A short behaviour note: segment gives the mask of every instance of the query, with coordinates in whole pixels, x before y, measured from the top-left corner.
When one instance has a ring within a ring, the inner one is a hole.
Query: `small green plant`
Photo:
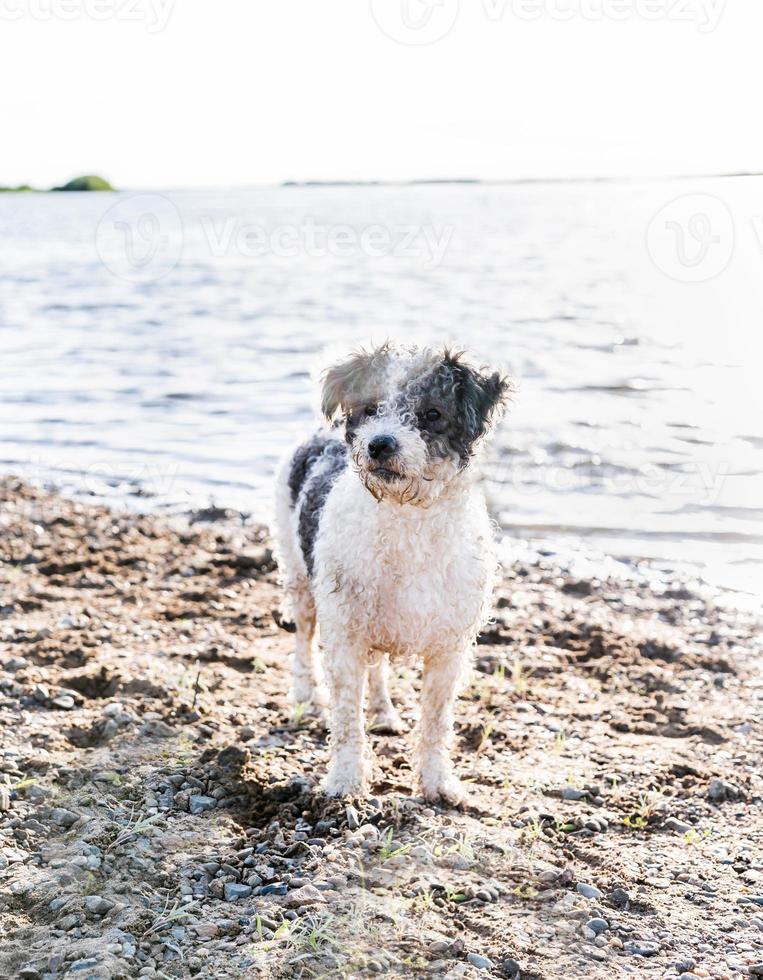
[[[106,851],[118,848],[146,832],[159,818],[158,814],[147,816],[136,816],[134,807],[126,826],[120,828],[113,841],[106,847]]]
[[[640,814],[635,813],[625,816],[622,821],[623,825],[630,829],[639,830],[645,829],[648,825],[648,819]]]
[[[294,705],[292,711],[292,722],[297,725],[301,724],[305,716],[309,706],[308,702],[299,702]]]
[[[486,748],[490,741],[491,736],[494,730],[494,725],[490,722],[483,725],[480,741],[477,746],[476,753],[479,754]]]
[[[187,903],[181,904],[176,898],[173,903],[172,897],[168,896],[162,910],[143,935],[144,938],[154,935],[169,927],[175,922],[188,916],[197,903],[192,901]],[[169,907],[172,901],[172,908]]]
[[[21,791],[31,786],[35,785],[35,781],[32,777],[28,777],[22,779],[11,787],[15,791]]]
[[[523,697],[526,695],[528,688],[528,682],[531,676],[532,672],[527,669],[519,658],[515,657],[512,664],[512,682],[515,689],[518,694]]]
[[[446,898],[448,902],[455,904],[459,904],[469,899],[465,892],[446,890]]]
[[[711,836],[711,831],[707,828],[703,830],[692,829],[686,832],[683,836],[685,843],[690,846],[696,845],[707,839]]]
[[[560,731],[556,733],[553,750],[555,755],[561,756],[566,742],[566,737],[564,733]]]
[[[567,833],[574,832],[577,828],[577,824],[574,822],[564,822],[560,820],[555,820],[555,828],[558,832]]]
[[[520,832],[520,839],[525,843],[531,846],[542,834],[542,824],[538,817],[533,817],[531,821],[523,827]]]
[[[517,897],[524,900],[533,900],[537,895],[537,891],[532,886],[527,883],[524,883],[512,889],[511,893]]]
[[[412,847],[411,843],[399,846],[394,846],[394,827],[388,827],[380,838],[379,859],[382,863],[389,859],[409,852]]]

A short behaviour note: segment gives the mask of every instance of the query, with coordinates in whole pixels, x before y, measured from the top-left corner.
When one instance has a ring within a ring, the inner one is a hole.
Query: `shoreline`
[[[0,480],[0,920],[0,976],[233,977],[367,976],[507,977],[541,980],[675,976],[678,962],[693,976],[742,977],[763,961],[763,881],[760,758],[763,745],[760,623],[751,614],[720,607],[707,590],[694,591],[682,580],[661,584],[579,575],[550,555],[531,554],[505,569],[494,603],[494,620],[479,637],[473,675],[457,706],[456,766],[472,787],[471,803],[461,812],[428,806],[415,795],[409,765],[416,711],[416,670],[394,670],[393,693],[409,730],[402,736],[370,736],[375,753],[373,801],[329,802],[316,791],[327,757],[323,727],[286,704],[290,638],[272,620],[280,596],[266,529],[211,510],[193,520],[123,512],[50,493],[8,478]]]

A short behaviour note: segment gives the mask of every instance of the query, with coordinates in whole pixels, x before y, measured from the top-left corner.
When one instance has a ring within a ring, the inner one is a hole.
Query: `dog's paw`
[[[369,731],[378,734],[394,735],[403,733],[406,729],[404,724],[396,710],[392,709],[391,711],[383,710],[373,715],[368,727]]]
[[[327,777],[324,789],[325,796],[334,798],[362,796],[366,794],[367,785],[363,774],[349,774],[345,771],[332,770]]]
[[[426,779],[422,776],[422,792],[425,799],[430,802],[442,803],[448,806],[457,807],[463,806],[467,801],[468,796],[463,785],[455,775],[451,773],[435,779]]]
[[[325,687],[304,681],[300,681],[295,683],[290,693],[290,699],[293,715],[300,717],[304,715],[318,716],[321,721],[326,722],[328,709],[329,697]]]

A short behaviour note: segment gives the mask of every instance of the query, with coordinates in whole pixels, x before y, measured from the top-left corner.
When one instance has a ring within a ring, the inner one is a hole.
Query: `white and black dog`
[[[288,602],[283,614],[297,625],[292,700],[330,708],[331,766],[324,790],[333,797],[366,792],[367,766],[363,700],[368,677],[370,714],[375,727],[399,732],[401,723],[387,690],[388,658],[418,658],[423,666],[420,731],[417,767],[422,790],[428,799],[459,803],[464,795],[450,763],[454,700],[479,631],[488,617],[497,565],[492,529],[483,495],[472,477],[470,461],[511,393],[510,382],[497,373],[480,371],[455,352],[386,345],[375,350],[356,352],[323,374],[322,409],[329,426],[299,447],[285,465],[278,480],[277,515],[278,556]],[[329,691],[322,687],[322,671],[314,648],[317,618]]]

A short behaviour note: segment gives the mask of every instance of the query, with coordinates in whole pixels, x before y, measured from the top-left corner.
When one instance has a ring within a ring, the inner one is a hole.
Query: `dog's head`
[[[512,389],[510,381],[496,372],[488,372],[471,365],[462,354],[449,351],[386,345],[370,351],[361,350],[329,368],[323,375],[322,408],[328,421],[343,423],[353,462],[367,489],[378,499],[387,498],[403,503],[427,504],[437,497],[450,482],[467,468],[478,446],[500,414]]]

